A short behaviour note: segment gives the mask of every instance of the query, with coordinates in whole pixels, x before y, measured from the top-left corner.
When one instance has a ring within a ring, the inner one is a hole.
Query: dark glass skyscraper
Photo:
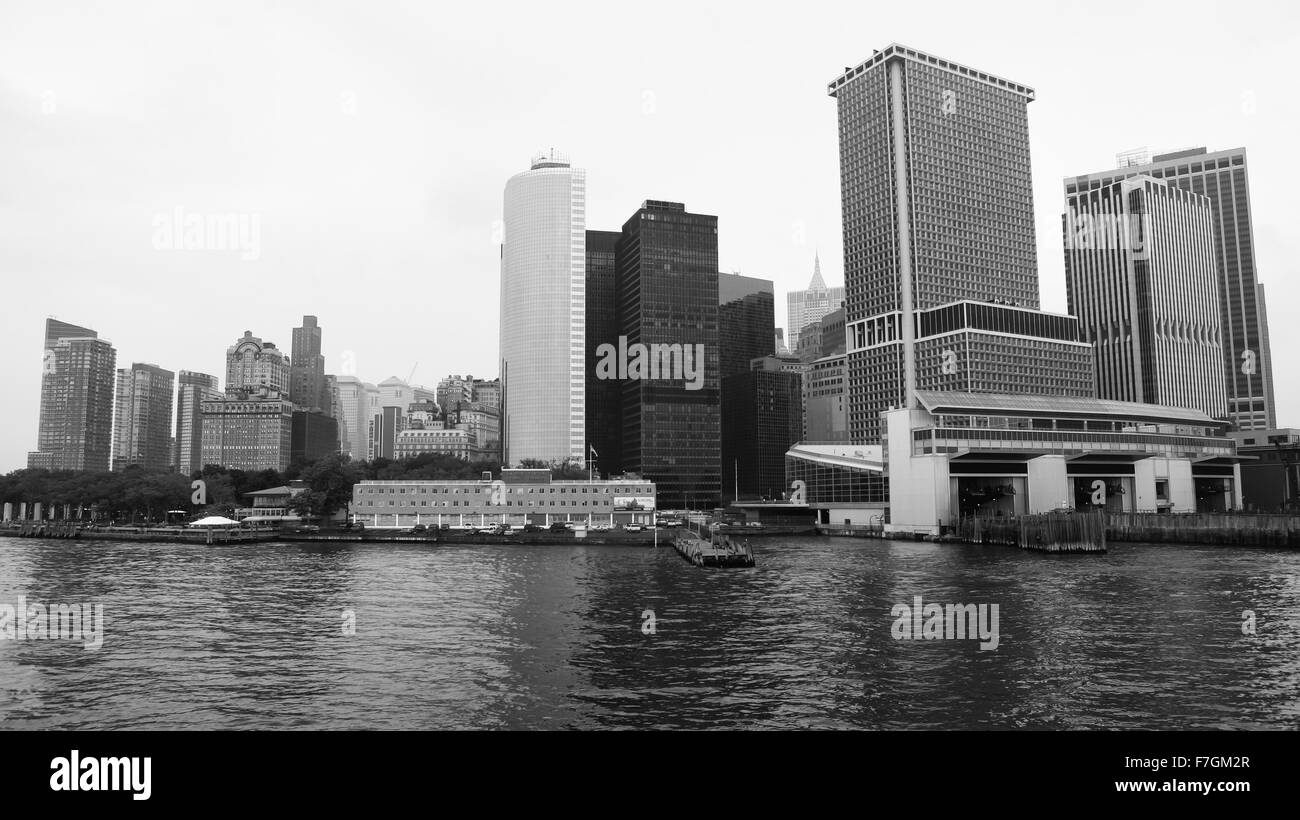
[[[1091,348],[1080,341],[1075,319],[1040,313],[1026,105],[1035,97],[1031,88],[894,43],[830,83],[827,91],[838,103],[845,268],[848,424],[851,442],[869,443],[881,440],[881,412],[892,407],[914,406],[916,389],[1093,396]]]
[[[586,230],[586,335],[587,341],[586,392],[586,423],[589,451],[595,450],[595,468],[602,476],[621,471],[622,408],[622,387],[620,381],[597,378],[597,355],[601,345],[606,343],[617,346],[619,333],[616,292],[616,246],[622,235],[619,231]]]
[[[737,274],[719,273],[719,305],[718,312],[719,376],[724,379],[731,375],[748,372],[752,359],[775,354],[775,320],[774,285],[772,281]]]
[[[620,334],[630,351],[637,345],[680,346],[679,353],[694,356],[698,350],[703,360],[691,363],[700,369],[698,381],[660,372],[659,378],[620,378],[622,393],[621,467],[656,482],[660,508],[699,508],[715,506],[720,499],[719,359],[718,348],[718,241],[716,216],[689,213],[681,203],[648,200],[624,225],[616,249],[616,295]]]
[[[724,409],[721,436],[723,495],[726,499],[780,498],[785,490],[785,456],[788,450],[800,440],[803,427],[802,364],[795,360],[768,356],[756,362],[745,372],[728,376],[722,380],[722,405]]]
[[[1213,152],[1203,147],[1153,156],[1150,162],[1136,162],[1117,169],[1069,178],[1063,182],[1066,196],[1107,188],[1125,178],[1146,174],[1171,186],[1208,197],[1212,213],[1222,335],[1222,349],[1228,397],[1228,417],[1240,429],[1275,429],[1276,414],[1263,285],[1259,283],[1255,266],[1246,154],[1244,147]]]

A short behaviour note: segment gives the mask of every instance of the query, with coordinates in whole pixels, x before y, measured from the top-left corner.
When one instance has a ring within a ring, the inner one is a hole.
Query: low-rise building
[[[468,460],[477,454],[477,443],[472,433],[458,429],[408,429],[396,434],[394,458],[399,459],[408,458],[427,453],[438,453]]]
[[[363,481],[355,486],[350,512],[353,521],[380,528],[405,528],[421,524],[428,526],[477,526],[538,524],[547,525],[557,522],[572,522],[592,525],[653,524],[657,488],[653,482],[634,477],[589,481],[553,480],[548,469],[503,469],[500,479],[493,480],[488,473],[480,480],[415,481]]]
[[[1242,508],[1241,475],[1235,441],[1227,436],[1227,422],[1211,418],[1201,411],[1140,403],[1056,396],[917,391],[917,406],[883,412],[887,436],[884,455],[889,483],[891,531],[935,533],[967,516],[1015,515],[1064,509],[1139,512],[1219,512]]]
[[[1300,430],[1292,428],[1244,430],[1232,433],[1231,437],[1237,442],[1237,451],[1242,460],[1241,471],[1243,506],[1249,512],[1295,512],[1300,510]]]

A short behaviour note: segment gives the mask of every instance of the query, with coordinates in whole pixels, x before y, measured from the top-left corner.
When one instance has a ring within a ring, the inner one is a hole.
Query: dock
[[[719,536],[716,541],[705,541],[693,532],[688,531],[675,533],[673,540],[673,545],[678,554],[690,563],[700,567],[755,567],[755,559],[747,544],[739,543],[725,536]]]
[[[1022,549],[1052,553],[1106,553],[1106,513],[1098,511],[1078,513],[1055,513],[1025,516],[1020,519],[1019,545]]]

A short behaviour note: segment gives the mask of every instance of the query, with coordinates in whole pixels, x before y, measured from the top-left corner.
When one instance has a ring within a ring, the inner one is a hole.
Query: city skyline
[[[1169,90],[1176,102],[1156,116],[1140,101],[1098,92],[1116,79],[1105,65],[1080,74],[1058,50],[1031,43],[1012,51],[1015,35],[970,21],[982,38],[967,40],[886,16],[879,39],[820,29],[817,50],[775,60],[781,77],[757,96],[739,88],[736,106],[800,121],[801,134],[782,132],[724,145],[694,144],[661,134],[715,99],[669,78],[635,75],[618,94],[595,95],[593,109],[653,127],[655,151],[638,150],[643,144],[603,145],[580,135],[570,116],[546,115],[537,103],[510,114],[529,123],[502,142],[464,152],[465,162],[418,145],[419,127],[391,152],[415,163],[416,188],[385,189],[380,222],[362,221],[367,232],[339,254],[319,228],[342,225],[336,217],[322,221],[302,196],[288,198],[303,211],[294,219],[263,191],[262,180],[278,190],[301,185],[308,168],[294,163],[284,177],[258,167],[189,188],[176,155],[163,151],[160,172],[128,183],[121,213],[93,212],[62,229],[102,241],[60,242],[43,221],[66,178],[6,164],[20,208],[8,204],[0,273],[8,281],[67,276],[58,301],[24,300],[38,314],[8,320],[1,332],[14,349],[31,348],[46,314],[93,326],[114,343],[121,361],[160,359],[149,347],[161,335],[171,352],[159,366],[220,373],[212,352],[247,324],[285,345],[303,313],[318,315],[331,331],[325,345],[326,371],[345,375],[344,359],[367,381],[420,368],[418,380],[429,384],[448,371],[493,374],[491,346],[431,342],[422,327],[430,318],[445,340],[493,335],[494,222],[500,219],[500,183],[528,152],[554,143],[581,157],[590,174],[588,224],[613,224],[646,197],[668,197],[720,216],[720,270],[773,279],[779,295],[804,285],[815,249],[829,283],[841,281],[834,117],[820,92],[828,78],[893,39],[1025,81],[1040,92],[1030,114],[1039,277],[1044,309],[1066,310],[1058,226],[1060,180],[1081,170],[1108,167],[1114,152],[1144,143],[1163,151],[1200,143],[1213,149],[1244,145],[1250,152],[1258,272],[1276,312],[1290,301],[1291,241],[1281,234],[1293,218],[1282,140],[1293,104],[1268,64],[1294,34],[1256,30],[1229,18],[1213,38],[1198,31],[1178,46],[1160,45],[1160,54],[1186,56],[1226,35],[1248,57],[1252,81],[1219,77],[1208,63],[1189,63],[1185,83]],[[94,105],[74,57],[63,70],[50,62],[91,35],[75,26],[44,29],[22,26],[25,42],[5,38],[0,65],[3,111],[57,141],[25,144],[32,134],[14,134],[16,145],[80,174],[98,155],[86,138],[120,119],[113,106],[166,113],[178,99],[148,101],[118,90]],[[262,216],[260,258],[251,261],[217,250],[181,251],[151,245],[154,216],[177,208],[197,214],[254,213]],[[327,139],[344,141],[348,157],[365,156],[375,118],[394,116],[380,85],[331,75],[328,89],[311,92],[352,130]],[[791,193],[787,209],[752,195],[752,181],[737,185],[774,149],[806,158],[799,171],[767,167]],[[23,401],[0,445],[0,469],[20,468],[35,438],[37,407]],[[353,284],[380,275],[395,288],[410,289],[412,280],[429,282],[424,298],[381,300],[358,311]],[[468,264],[431,264],[396,236],[399,228],[451,246]],[[268,275],[265,304],[220,299],[225,276]],[[771,23],[724,24],[716,13],[707,29],[746,53],[745,36]],[[240,84],[239,97],[216,90],[220,110],[244,117],[266,99]],[[20,395],[35,395],[41,374],[19,358],[11,370]],[[1082,24],[1084,32],[1148,14],[1118,6]],[[104,269],[89,248],[123,248],[132,268]],[[297,219],[314,219],[313,247],[283,243]],[[1288,424],[1297,393],[1285,381],[1277,386],[1278,424]],[[340,194],[353,195],[375,170],[347,165]],[[139,66],[124,66],[122,88],[152,88]],[[1274,350],[1287,350],[1290,326],[1274,317]],[[457,191],[466,194],[464,216],[447,214]],[[342,36],[323,23],[298,38]],[[33,49],[63,38],[68,41],[43,57]],[[183,110],[200,123],[213,116],[191,105]],[[214,176],[231,168],[218,148]],[[724,75],[721,65],[707,63],[690,68]],[[202,324],[182,308],[202,304]],[[478,301],[490,309],[470,312],[460,306]],[[1254,47],[1271,39],[1284,44],[1268,50]],[[551,86],[578,87],[548,74]],[[1079,129],[1080,116],[1091,116],[1094,124]],[[552,72],[570,65],[557,55]],[[442,288],[455,288],[455,298],[441,298]],[[394,60],[413,59],[399,47]],[[736,158],[719,161],[722,148]]]

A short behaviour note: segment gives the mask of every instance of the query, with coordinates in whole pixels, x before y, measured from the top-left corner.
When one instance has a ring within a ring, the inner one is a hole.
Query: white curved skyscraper
[[[516,465],[526,459],[585,462],[585,170],[572,168],[567,159],[552,152],[533,158],[530,170],[513,176],[506,184],[504,199],[504,238],[501,254],[500,354],[501,358],[503,462]]]

